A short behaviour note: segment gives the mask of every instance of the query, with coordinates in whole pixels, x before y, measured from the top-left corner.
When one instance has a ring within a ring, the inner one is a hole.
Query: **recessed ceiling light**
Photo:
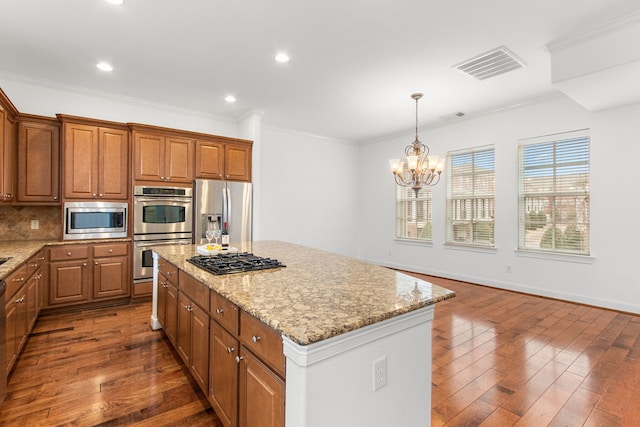
[[[236,102],[236,98],[232,95],[228,95],[224,98],[226,102],[231,103],[232,103]]]
[[[280,52],[276,54],[275,59],[277,62],[284,63],[289,62],[290,58],[287,53],[282,52]]]
[[[99,69],[106,72],[110,72],[113,71],[113,68],[109,63],[105,62],[100,62],[95,66]]]
[[[125,0],[106,0],[107,2],[112,4],[119,5],[123,4],[123,1]]]

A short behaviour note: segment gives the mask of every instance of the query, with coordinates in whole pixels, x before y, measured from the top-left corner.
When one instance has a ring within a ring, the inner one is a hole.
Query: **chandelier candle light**
[[[389,160],[391,170],[394,175],[397,185],[407,187],[411,187],[414,191],[417,199],[419,190],[424,186],[435,186],[439,181],[444,165],[439,156],[429,155],[429,148],[418,140],[418,100],[424,95],[421,93],[415,93],[410,96],[415,100],[416,106],[416,134],[414,142],[405,148],[406,162],[396,159]]]

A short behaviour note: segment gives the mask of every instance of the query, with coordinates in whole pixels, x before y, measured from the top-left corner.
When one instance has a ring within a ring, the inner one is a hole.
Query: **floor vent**
[[[525,67],[526,63],[505,47],[503,46],[492,50],[453,66],[453,67],[467,74],[480,80],[483,80],[521,68]]]

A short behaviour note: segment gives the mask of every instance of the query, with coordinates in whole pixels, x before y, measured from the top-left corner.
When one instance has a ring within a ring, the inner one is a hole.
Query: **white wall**
[[[433,190],[433,244],[406,243],[394,239],[394,209],[395,185],[388,169],[387,159],[399,156],[405,146],[413,140],[411,134],[373,142],[360,147],[360,222],[359,257],[374,263],[508,289],[640,313],[640,285],[635,264],[637,260],[636,236],[629,232],[640,209],[640,203],[635,195],[639,179],[633,174],[640,154],[638,139],[640,132],[640,105],[597,113],[589,113],[569,99],[563,97],[420,132],[420,138],[436,154],[445,155],[447,151],[494,143],[496,151],[496,250],[479,250],[445,247],[445,220],[446,178]],[[519,139],[575,130],[591,128],[591,257],[526,256],[517,251],[517,145]]]
[[[261,211],[256,216],[256,227],[261,230],[259,240],[283,240],[355,257],[357,250],[358,211],[357,206],[358,146],[346,142],[264,127],[261,134],[260,183]]]

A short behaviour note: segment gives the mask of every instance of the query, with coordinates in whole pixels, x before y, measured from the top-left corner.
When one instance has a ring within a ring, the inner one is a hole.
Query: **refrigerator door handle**
[[[229,222],[231,210],[230,195],[229,189],[225,186],[222,191],[223,193],[223,227],[225,222],[229,228]]]

